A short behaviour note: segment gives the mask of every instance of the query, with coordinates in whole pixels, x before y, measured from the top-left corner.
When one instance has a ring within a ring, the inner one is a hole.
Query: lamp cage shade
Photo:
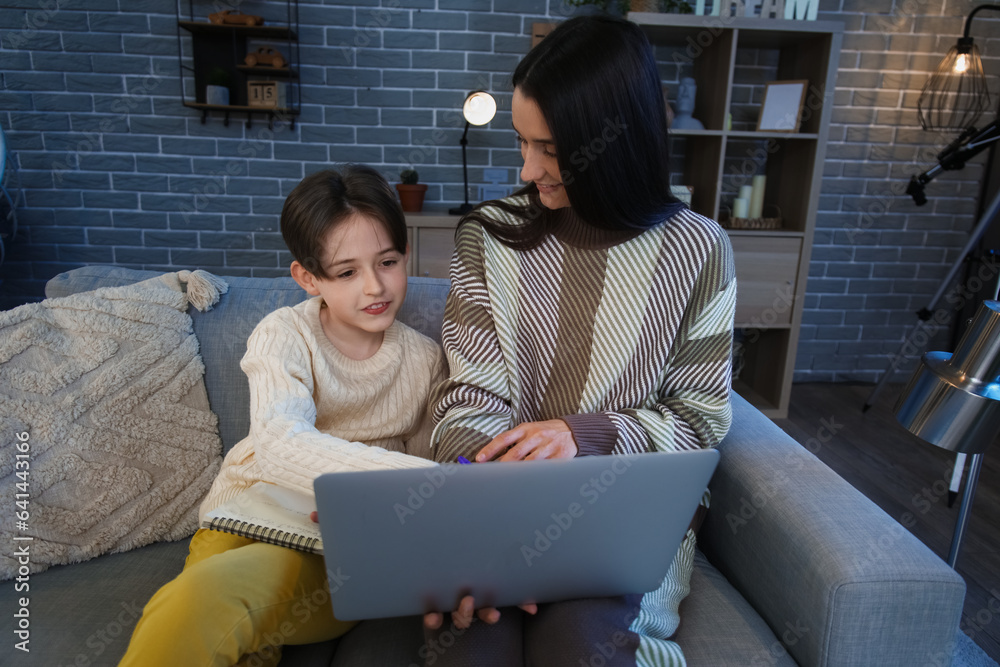
[[[923,87],[918,103],[918,114],[921,125],[925,130],[965,130],[973,126],[980,116],[990,105],[990,97],[978,48],[970,37],[963,37],[953,46]]]

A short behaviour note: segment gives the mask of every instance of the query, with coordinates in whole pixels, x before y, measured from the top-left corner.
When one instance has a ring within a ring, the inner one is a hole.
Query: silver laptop
[[[334,615],[343,621],[422,614],[431,611],[451,612],[466,593],[475,596],[477,607],[642,593],[657,589],[665,575],[718,462],[717,450],[582,457],[569,460],[472,464],[444,464],[438,468],[337,473],[321,475],[314,484]]]

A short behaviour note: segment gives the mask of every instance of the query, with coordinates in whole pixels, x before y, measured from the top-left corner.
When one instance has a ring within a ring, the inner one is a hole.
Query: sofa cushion
[[[798,641],[800,629],[790,625],[783,633],[784,642],[778,639],[764,621],[717,569],[711,565],[702,553],[696,550],[690,593],[681,604],[680,613],[681,622],[675,638],[684,652],[687,663],[693,667],[727,665],[794,667],[798,664],[790,657],[786,648]],[[340,640],[332,667],[411,667],[433,659],[436,648],[424,644],[419,618],[366,620]]]
[[[691,593],[682,602],[680,608],[680,625],[674,638],[683,649],[687,663],[693,667],[700,665],[711,666],[717,665],[776,666],[793,666],[797,664],[789,655],[785,643],[779,640],[761,617],[717,569],[710,564],[699,549],[695,555],[695,564],[691,580]],[[799,638],[794,631],[786,631],[783,636],[788,645],[793,645]]]
[[[278,308],[297,304],[309,296],[290,278],[269,279],[222,276],[230,287],[211,311],[192,313],[195,333],[201,345],[201,354],[206,367],[205,382],[211,407],[219,418],[219,431],[226,452],[249,432],[249,390],[247,380],[239,365],[245,351],[247,339],[261,318]],[[407,298],[397,317],[401,321],[439,342],[444,309],[444,297],[448,290],[449,281],[442,279],[410,277]],[[86,266],[57,275],[46,284],[46,294],[49,298],[110,286],[128,284],[160,275],[156,272],[142,271],[106,266]]]
[[[682,603],[680,610],[681,623],[675,638],[684,652],[687,663],[693,667],[702,666],[732,665],[793,667],[797,664],[761,618],[729,583],[721,573],[711,565],[700,551],[696,551],[690,594]],[[421,618],[411,617],[363,622],[340,640],[332,667],[409,667],[433,662],[446,647],[425,645],[421,629]],[[794,632],[788,632],[787,642],[795,642]]]
[[[126,650],[131,634],[144,606],[159,587],[181,572],[187,552],[188,539],[171,542],[161,542],[125,553],[103,556],[83,563],[54,567],[43,573],[31,577],[29,584],[30,638],[28,662],[14,664],[49,665],[116,665]],[[0,624],[0,631],[6,637],[14,637],[12,614],[5,613]]]
[[[128,553],[104,556],[82,564],[55,567],[31,580],[32,636],[46,641],[31,641],[32,664],[116,664],[127,648],[129,638],[143,607],[159,587],[180,573],[187,550],[187,539],[175,542],[154,544]],[[784,646],[751,607],[698,551],[691,582],[692,592],[681,605],[681,625],[676,637],[691,667],[722,665],[796,665],[784,651]],[[333,667],[406,667],[422,663],[426,653],[419,618],[367,620],[338,641],[300,647],[285,647],[282,664],[309,667],[329,664],[329,653],[337,647]],[[13,636],[13,618],[8,614],[0,625],[5,636]],[[787,640],[794,641],[794,633],[789,631]]]
[[[161,540],[175,540],[192,534],[197,526],[197,508],[219,470],[221,449],[215,415],[210,411],[203,381],[204,370],[188,313],[188,298],[180,280],[191,286],[206,286],[199,276],[170,274],[138,283],[33,303],[0,313],[0,401],[7,407],[0,416],[0,431],[22,434],[24,445],[16,445],[13,436],[0,443],[0,486],[12,500],[16,491],[22,493],[23,511],[0,519],[0,536],[7,545],[19,537],[31,537],[29,563],[18,562],[6,548],[0,556],[0,579],[42,570],[50,565],[82,561],[103,553],[127,550]]]
[[[229,289],[212,309],[203,313],[192,313],[195,333],[201,346],[201,354],[206,367],[205,382],[210,404],[219,418],[219,432],[226,452],[249,432],[249,392],[246,377],[238,365],[246,349],[246,342],[255,325],[267,314],[281,307],[295,305],[309,296],[290,278],[284,279],[242,278],[225,276]],[[46,296],[51,297],[114,285],[123,285],[156,276],[160,273],[102,266],[88,266],[61,274],[50,280],[46,287]]]

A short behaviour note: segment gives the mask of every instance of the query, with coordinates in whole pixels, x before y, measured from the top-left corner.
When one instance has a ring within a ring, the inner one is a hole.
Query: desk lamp
[[[463,106],[463,115],[466,121],[464,131],[461,139],[465,201],[461,206],[448,210],[451,215],[463,215],[472,210],[472,206],[469,202],[468,193],[468,177],[466,148],[468,143],[467,136],[470,125],[482,126],[490,122],[496,113],[497,105],[492,95],[483,91],[474,91],[467,96]]]

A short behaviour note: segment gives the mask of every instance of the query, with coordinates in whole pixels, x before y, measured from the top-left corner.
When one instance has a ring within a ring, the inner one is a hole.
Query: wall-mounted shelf
[[[178,45],[182,102],[184,106],[201,111],[201,122],[206,123],[211,112],[222,113],[224,125],[228,125],[232,114],[245,114],[247,127],[251,127],[255,115],[265,118],[270,129],[276,122],[288,122],[293,130],[296,118],[302,112],[299,85],[300,50],[298,40],[298,0],[286,0],[284,15],[280,16],[273,8],[268,8],[269,13],[264,15],[265,25],[220,24],[209,22],[208,15],[219,7],[200,2],[196,11],[194,0],[188,0],[186,13],[181,10],[185,0],[176,0]],[[284,87],[284,104],[278,108],[250,105],[247,83],[252,81],[275,81]],[[250,66],[243,63],[253,44],[269,45],[279,50],[287,63],[282,67]],[[230,81],[230,105],[206,103],[205,87],[216,70],[224,72]]]

